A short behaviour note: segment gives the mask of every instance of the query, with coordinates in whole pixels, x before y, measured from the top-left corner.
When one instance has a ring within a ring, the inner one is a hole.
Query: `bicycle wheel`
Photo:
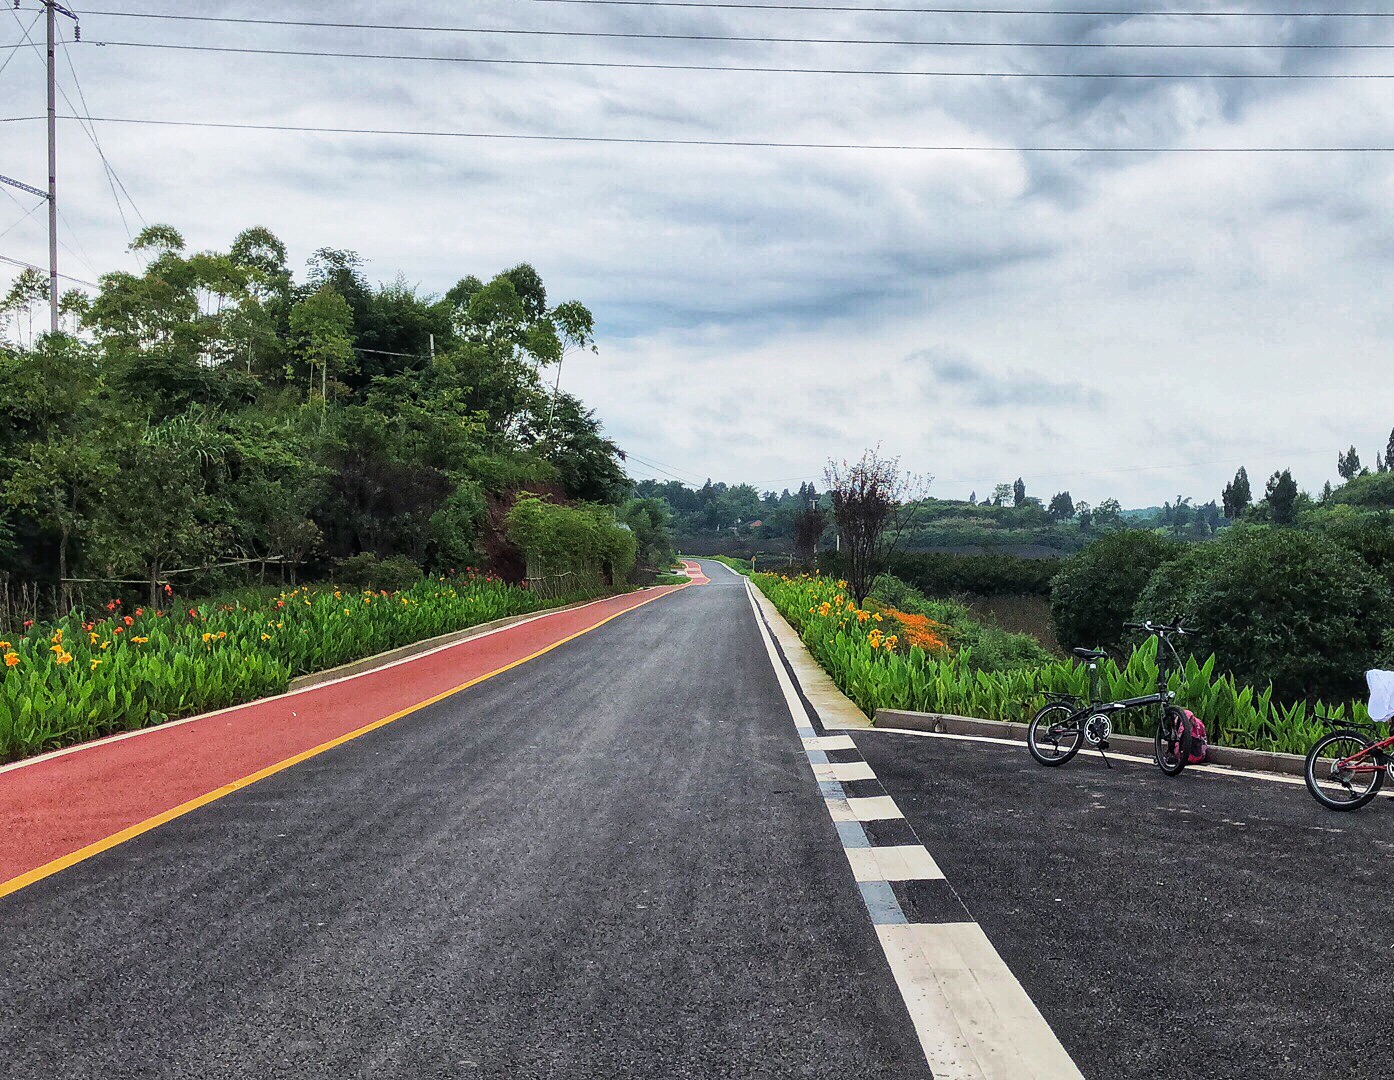
[[[1171,776],[1179,774],[1188,762],[1192,742],[1189,726],[1181,710],[1174,706],[1166,706],[1158,722],[1154,743],[1154,760],[1164,774]]]
[[[1316,800],[1329,809],[1341,811],[1354,810],[1369,803],[1378,793],[1384,781],[1385,767],[1371,754],[1353,763],[1348,760],[1373,745],[1373,741],[1362,733],[1352,730],[1339,730],[1323,737],[1313,746],[1306,759],[1304,776],[1308,789]]]
[[[1030,723],[1027,734],[1027,744],[1032,757],[1042,765],[1057,766],[1069,761],[1080,749],[1083,743],[1083,734],[1081,721],[1069,722],[1075,710],[1063,703],[1053,703],[1047,705],[1037,712]]]

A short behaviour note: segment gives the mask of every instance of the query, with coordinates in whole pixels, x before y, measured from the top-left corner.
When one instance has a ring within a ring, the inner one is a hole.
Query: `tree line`
[[[163,225],[145,228],[130,246],[144,268],[102,275],[95,296],[65,295],[65,333],[34,335],[34,308],[46,300],[47,283],[30,272],[21,275],[0,307],[0,576],[43,595],[69,598],[75,589],[135,586],[152,595],[247,576],[325,574],[346,559],[393,560],[414,568],[462,568],[488,562],[508,578],[522,575],[521,555],[508,542],[503,522],[517,492],[612,507],[611,517],[649,512],[631,507],[622,453],[579,399],[560,389],[559,369],[568,352],[594,349],[593,315],[579,301],[552,302],[537,271],[523,263],[487,279],[466,275],[441,296],[424,294],[404,279],[372,285],[354,251],[321,247],[297,281],[280,240],[264,228],[246,229],[226,251],[190,253],[177,229]]]

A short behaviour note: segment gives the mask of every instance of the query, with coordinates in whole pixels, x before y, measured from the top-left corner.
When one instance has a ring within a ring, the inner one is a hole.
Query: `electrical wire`
[[[1391,46],[1365,43],[1320,42],[1310,43],[1167,43],[1047,42],[988,40],[921,40],[896,38],[824,37],[629,31],[560,30],[527,28],[468,27],[437,24],[404,24],[327,20],[283,19],[137,12],[91,11],[87,14],[124,18],[255,26],[342,29],[497,36],[751,43],[861,45],[919,47],[1018,47],[1104,49],[1300,49],[1329,50],[1387,48]]]
[[[0,66],[1,75],[12,61],[17,52],[24,47],[24,43],[6,47],[10,54]],[[16,13],[15,17],[21,28],[21,31],[27,42],[31,41],[30,32],[41,17],[37,14],[26,29]]]
[[[814,149],[941,152],[1094,153],[1115,155],[1144,153],[1239,154],[1394,153],[1394,144],[1309,146],[1133,146],[864,143],[615,136],[594,136],[434,130],[220,122],[98,116],[89,118],[91,122],[209,129],[298,133],[351,134],[617,145],[651,145],[769,149]],[[75,120],[80,117],[64,115],[60,119]]]
[[[1394,73],[1297,73],[1053,72],[1031,72],[1007,70],[942,70],[791,67],[752,65],[599,61],[472,57],[199,45],[147,42],[99,40],[86,43],[98,47],[121,47],[225,54],[448,63],[474,65],[662,71],[719,72],[956,78],[1061,79],[1095,79],[1196,80],[1203,79],[1256,80],[1394,80]],[[1370,48],[1394,49],[1394,43]]]
[[[89,120],[85,127],[102,162],[111,192],[128,239],[133,236],[117,191],[117,187],[124,194],[132,209],[143,224],[148,224],[126,187],[107,157],[96,134],[95,128]],[[90,118],[90,111],[66,40],[60,38],[63,52],[82,106],[82,112]]]
[[[0,261],[12,265],[41,272],[46,275],[49,273],[48,269],[25,261],[16,259],[0,254]],[[71,281],[92,288],[100,288],[96,283],[66,274],[60,273],[56,276],[62,279]]]

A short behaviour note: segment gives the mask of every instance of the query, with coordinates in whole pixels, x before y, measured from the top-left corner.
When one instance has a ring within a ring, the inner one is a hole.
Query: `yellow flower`
[[[110,641],[104,641],[100,644],[99,648],[104,651],[108,649],[110,645]]]
[[[93,644],[97,643],[98,639],[98,635],[94,632],[89,632],[89,643]]]
[[[864,610],[858,610],[856,613],[857,621],[860,623],[864,623],[871,618],[871,613]]]
[[[64,650],[62,644],[55,644],[50,646],[49,652],[50,651],[56,654],[61,654]]]
[[[848,582],[844,580],[839,579],[837,582],[837,586],[839,589],[843,589],[847,588]]]
[[[20,658],[18,654],[14,652],[8,652],[5,656],[5,662],[7,667],[14,667],[20,663]]]
[[[205,644],[210,642],[213,638],[213,634],[206,632],[202,634],[202,640]]]
[[[91,666],[90,670],[94,670],[102,663],[101,659],[93,658],[91,661]]]
[[[72,661],[73,657],[70,653],[63,651],[56,658],[56,663],[60,665],[64,665]]]
[[[138,644],[143,644],[148,643],[149,639],[148,637],[136,636],[131,637],[131,642]]]
[[[878,613],[872,615],[872,619],[876,622],[879,623],[883,621],[882,616]]]
[[[50,640],[55,644],[63,642],[63,628],[58,628]]]
[[[0,650],[9,650],[12,646],[11,642],[7,641],[0,640]]]
[[[261,641],[267,641],[272,640],[271,635],[262,632],[261,637]]]

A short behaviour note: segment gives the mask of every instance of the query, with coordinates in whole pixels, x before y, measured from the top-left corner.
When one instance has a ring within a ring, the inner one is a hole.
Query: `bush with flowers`
[[[0,645],[0,762],[120,731],[131,730],[284,691],[290,679],[452,631],[550,606],[547,600],[488,576],[470,572],[425,580],[398,592],[326,588],[296,588],[256,603],[208,603],[186,608],[155,610],[137,607],[129,612],[116,600],[94,615],[75,614],[53,624],[29,626]]]
[[[981,667],[974,658],[974,627],[942,623],[923,613],[908,613],[870,599],[861,609],[848,596],[844,582],[818,575],[752,574],[751,579],[800,635],[812,654],[843,691],[870,716],[883,709],[952,714],[996,720],[1024,721],[1041,704],[1044,691],[1073,694],[1087,701],[1090,675],[1082,664],[1028,651],[1009,663]],[[1201,661],[1189,656],[1182,670],[1172,672],[1169,685],[1178,703],[1202,716],[1214,742],[1233,746],[1301,754],[1326,730],[1319,715],[1368,721],[1368,711],[1358,702],[1331,707],[1305,702],[1286,705],[1273,700],[1272,685],[1261,690],[1237,684],[1232,677],[1216,673],[1214,657]],[[1156,641],[1148,638],[1120,663],[1105,661],[1099,667],[1102,693],[1111,700],[1153,693],[1157,678]],[[1124,733],[1151,735],[1147,713],[1120,713],[1115,724]]]

